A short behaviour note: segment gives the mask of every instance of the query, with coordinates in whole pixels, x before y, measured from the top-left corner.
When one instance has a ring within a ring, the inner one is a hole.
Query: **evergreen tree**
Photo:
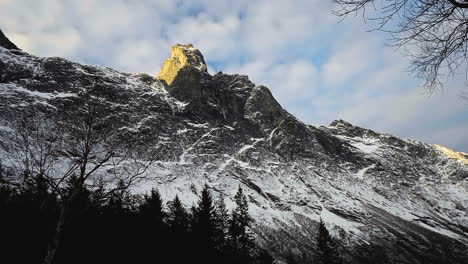
[[[248,213],[248,204],[247,199],[243,192],[242,188],[239,186],[238,190],[235,196],[236,208],[233,210],[229,230],[229,236],[231,249],[233,254],[236,258],[236,262],[241,263],[249,263],[252,255],[252,250],[254,247],[253,239],[249,229],[251,224],[251,218]]]
[[[128,213],[133,210],[134,203],[133,198],[128,189],[129,188],[125,188],[125,184],[122,180],[117,183],[117,187],[114,192],[112,192],[109,198],[107,205],[107,209],[114,212],[115,214],[119,215],[123,215]]]
[[[263,249],[260,249],[256,257],[256,259],[255,263],[258,264],[272,264],[274,263],[274,259],[268,251]]]
[[[182,204],[178,196],[176,195],[175,199],[168,203],[169,212],[168,213],[167,220],[169,235],[167,241],[169,245],[168,250],[166,253],[166,256],[170,256],[171,263],[188,263],[188,258],[193,256],[190,248],[191,244],[189,240],[189,226],[190,216],[185,209]],[[181,254],[181,250],[185,250],[185,254]]]
[[[226,239],[228,235],[229,229],[229,213],[226,207],[225,200],[224,202],[224,198],[221,194],[220,196],[216,202],[215,209],[216,217],[218,232],[218,247],[221,249],[225,248],[227,242]]]
[[[293,250],[289,249],[287,254],[286,257],[286,263],[289,264],[298,264],[300,263],[297,258],[296,254],[294,254]]]
[[[146,221],[150,221],[151,225],[161,229],[165,215],[163,209],[163,202],[160,195],[159,191],[151,188],[150,195],[146,194],[142,202],[139,207],[139,211],[142,218]]]
[[[163,202],[159,193],[158,190],[152,189],[149,194],[145,194],[141,203],[138,209],[138,223],[134,228],[139,232],[139,236],[142,240],[138,250],[141,252],[139,258],[141,259],[136,259],[135,262],[138,260],[142,263],[146,262],[145,259],[153,258],[155,248],[165,253],[167,249],[167,229],[164,222],[166,215],[163,209]]]
[[[317,238],[317,264],[337,264],[341,263],[339,256],[339,253],[335,247],[334,242],[325,225],[321,218],[320,220]]]
[[[175,199],[168,203],[169,212],[168,213],[168,221],[169,230],[173,235],[178,236],[182,236],[188,232],[189,224],[189,216],[187,212],[183,206],[178,196],[176,195]]]
[[[217,244],[219,236],[218,237],[219,231],[217,223],[217,218],[212,196],[207,185],[205,185],[201,193],[201,195],[197,205],[193,211],[193,218],[192,231],[196,242],[199,247],[198,251],[203,258],[207,258],[209,261],[214,260],[218,257]]]

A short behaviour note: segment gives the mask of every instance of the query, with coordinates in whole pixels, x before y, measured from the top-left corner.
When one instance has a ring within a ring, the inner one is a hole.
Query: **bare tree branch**
[[[362,12],[364,19],[375,23],[376,27],[372,29],[387,32],[391,36],[389,44],[404,52],[410,59],[410,70],[415,76],[424,80],[424,85],[430,93],[439,88],[449,79],[460,72],[468,66],[468,1],[453,0],[334,0],[332,1],[338,5],[333,14],[343,17]],[[366,12],[369,8],[370,12]],[[368,15],[370,13],[374,16]]]
[[[459,2],[455,0],[447,0],[455,6],[459,8],[468,8],[468,4],[467,1],[461,2]]]
[[[58,194],[61,199],[60,211],[53,237],[50,241],[45,263],[52,264],[61,242],[61,238],[70,214],[71,206],[83,191],[91,186],[93,181],[104,175],[108,180],[106,197],[117,191],[127,190],[137,182],[145,178],[147,170],[156,160],[149,147],[143,148],[135,141],[140,138],[125,134],[124,130],[119,129],[122,124],[113,109],[100,99],[89,94],[82,94],[73,104],[69,104],[70,109],[65,109],[54,115],[54,119],[35,114],[18,118],[12,139],[13,144],[6,151],[12,155],[10,163],[15,165],[20,173],[25,172],[33,177],[40,177],[45,180],[50,190]],[[65,186],[73,179],[73,186]],[[112,173],[108,173],[111,167]]]

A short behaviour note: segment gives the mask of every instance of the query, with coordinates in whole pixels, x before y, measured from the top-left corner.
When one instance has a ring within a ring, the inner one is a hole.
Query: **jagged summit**
[[[187,102],[202,97],[206,97],[206,92],[204,93],[206,87],[210,85],[203,80],[210,80],[212,76],[208,74],[207,69],[202,53],[191,44],[184,45],[176,44],[171,48],[171,57],[165,61],[157,78],[164,83],[168,92],[173,96],[179,100]]]
[[[199,70],[203,72],[207,72],[207,67],[202,54],[198,49],[194,48],[192,44],[183,45],[181,44],[175,44],[171,49],[171,57],[167,59],[164,63],[160,72],[158,75],[158,79],[163,80],[169,85],[173,83],[179,72],[183,69],[187,67],[192,67]]]
[[[5,48],[8,49],[21,50],[18,47],[5,36],[1,29],[0,30],[0,46]]]
[[[378,133],[375,132],[369,129],[361,128],[341,119],[337,120],[335,120],[327,127],[335,130],[337,134],[354,137],[379,137]]]
[[[353,126],[352,124],[344,120],[340,119],[336,120],[335,120],[331,122],[329,126],[334,127],[344,126],[345,127],[349,127]]]

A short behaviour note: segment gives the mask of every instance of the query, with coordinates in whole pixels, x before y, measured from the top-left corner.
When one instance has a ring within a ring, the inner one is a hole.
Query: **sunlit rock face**
[[[206,183],[216,197],[224,196],[228,207],[234,206],[233,198],[238,187],[242,186],[249,200],[249,212],[255,221],[252,229],[257,240],[281,261],[292,252],[301,257],[312,257],[318,221],[323,220],[333,236],[343,245],[341,249],[347,263],[468,263],[468,165],[459,158],[466,154],[442,150],[438,147],[413,140],[405,139],[359,127],[339,119],[327,126],[315,127],[303,123],[281,107],[267,87],[255,84],[244,75],[218,73],[213,75],[208,74],[202,54],[190,45],[175,45],[158,78],[143,74],[133,74],[75,63],[59,58],[42,58],[0,47],[0,146],[10,144],[9,139],[14,131],[14,123],[20,115],[42,113],[54,123],[54,116],[65,110],[71,115],[85,93],[100,99],[100,104],[115,111],[120,130],[127,131],[129,135],[138,135],[141,148],[155,148],[158,161],[148,169],[147,181],[140,183],[132,191],[142,194],[153,187],[159,189],[165,201],[172,200],[177,193],[187,209],[196,203],[200,192]],[[7,162],[8,153],[0,152],[0,161]],[[373,256],[377,261],[362,261]]]
[[[206,96],[208,83],[203,81],[210,79],[210,75],[207,72],[207,68],[203,56],[199,50],[195,48],[190,44],[185,45],[177,44],[171,48],[171,57],[165,61],[159,74],[158,75],[158,79],[162,81],[165,85],[170,94],[179,100],[184,101],[191,101],[196,98]]]
[[[172,47],[171,52],[171,57],[167,59],[164,63],[160,72],[157,78],[165,81],[168,85],[172,85],[175,79],[181,70],[187,67],[192,67],[198,70],[203,72],[207,72],[207,67],[204,60],[203,56],[198,49],[194,48],[192,44],[183,45],[177,44]]]
[[[468,165],[468,154],[466,153],[461,152],[457,152],[449,148],[442,146],[438,145],[434,145],[435,147],[445,155],[450,158],[460,161],[460,162]]]

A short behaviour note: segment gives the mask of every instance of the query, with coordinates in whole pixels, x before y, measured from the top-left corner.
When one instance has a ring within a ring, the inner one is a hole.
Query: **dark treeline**
[[[235,197],[236,206],[230,213],[226,208],[223,198],[214,199],[206,185],[200,195],[198,203],[190,210],[186,210],[177,196],[171,201],[164,203],[156,189],[143,196],[131,195],[125,187],[109,193],[102,188],[91,190],[84,188],[71,206],[70,214],[54,263],[234,263],[273,263],[273,259],[269,253],[255,245],[249,226],[252,220],[248,214],[248,206],[247,199],[240,186]],[[0,263],[44,263],[50,241],[53,237],[61,204],[64,199],[53,194],[47,187],[45,180],[38,177],[33,179],[26,177],[23,184],[16,186],[4,184],[0,187]],[[66,184],[73,190],[73,179]]]

